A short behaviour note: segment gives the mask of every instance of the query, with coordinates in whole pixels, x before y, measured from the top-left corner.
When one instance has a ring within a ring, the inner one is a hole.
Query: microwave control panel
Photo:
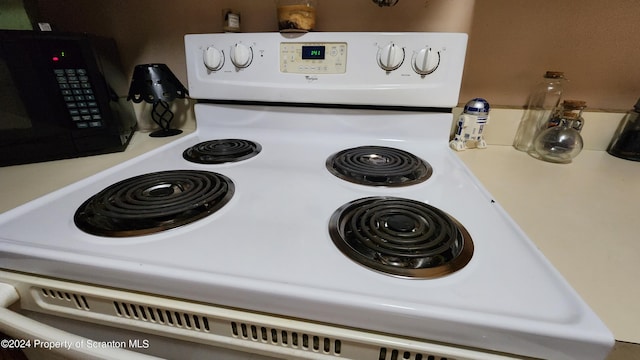
[[[103,127],[102,116],[96,100],[93,88],[86,69],[82,68],[56,68],[53,70],[60,90],[71,119],[76,128],[80,129],[89,128]]]
[[[98,128],[103,126],[103,119],[94,90],[94,84],[92,84],[86,62],[79,46],[73,41],[53,41],[43,43],[42,50],[47,56],[63,101],[74,128],[79,129]]]

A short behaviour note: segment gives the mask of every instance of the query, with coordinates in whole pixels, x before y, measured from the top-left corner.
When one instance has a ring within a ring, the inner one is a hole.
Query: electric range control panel
[[[328,43],[302,42],[281,42],[279,58],[280,60],[280,71],[284,73],[317,74],[341,74],[346,72],[347,58],[347,43],[342,42]]]
[[[351,33],[312,32],[301,34],[273,33],[246,33],[194,34],[184,36],[190,97],[199,99],[331,104],[436,107],[452,107],[457,106],[466,49],[467,35],[462,33]]]

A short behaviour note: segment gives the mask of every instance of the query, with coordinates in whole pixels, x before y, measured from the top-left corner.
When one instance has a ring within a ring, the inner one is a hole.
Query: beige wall
[[[457,31],[470,33],[467,59],[460,102],[479,96],[487,98],[493,106],[522,107],[525,103],[530,87],[540,79],[545,70],[564,70],[571,81],[566,94],[568,98],[587,100],[589,108],[626,110],[631,107],[640,95],[640,47],[636,45],[640,39],[640,5],[637,0],[481,0],[401,0],[394,8],[379,8],[369,0],[318,0],[318,31]],[[135,63],[166,62],[181,80],[186,81],[183,45],[183,35],[187,33],[219,32],[222,28],[221,9],[227,6],[241,11],[243,32],[276,31],[275,6],[273,0],[137,0],[133,1],[117,0],[90,1],[84,0],[39,0],[40,20],[52,22],[60,30],[89,32],[116,38],[124,65],[131,71]]]
[[[556,70],[565,72],[570,81],[565,92],[567,98],[586,100],[589,109],[630,109],[640,96],[640,2],[636,0],[483,0],[477,2],[474,13],[462,92],[460,100],[475,96],[485,96],[497,105],[525,105],[530,85],[542,79],[545,70]]]

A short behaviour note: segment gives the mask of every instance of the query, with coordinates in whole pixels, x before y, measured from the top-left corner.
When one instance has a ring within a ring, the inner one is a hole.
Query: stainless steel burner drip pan
[[[361,146],[344,150],[330,156],[326,162],[327,169],[338,178],[361,185],[398,187],[411,185],[423,182],[432,175],[433,169],[426,161],[406,151],[390,147],[376,146]]]
[[[427,204],[413,200],[393,197],[366,197],[346,204],[334,212],[329,223],[329,233],[335,245],[350,259],[370,269],[398,277],[428,279],[450,274],[462,268],[471,260],[474,249],[471,237],[465,228],[456,220],[445,212]]]
[[[225,176],[214,172],[190,170],[172,170],[145,174],[123,180],[104,189],[85,201],[77,210],[74,216],[74,221],[77,227],[86,232],[94,235],[112,237],[125,237],[151,234],[188,224],[210,215],[225,205],[233,196],[235,189],[233,182]]]
[[[262,149],[261,145],[252,141],[241,139],[217,139],[201,142],[187,149],[183,153],[183,158],[192,162],[204,164],[219,164],[231,162],[236,162],[248,159],[257,155]]]

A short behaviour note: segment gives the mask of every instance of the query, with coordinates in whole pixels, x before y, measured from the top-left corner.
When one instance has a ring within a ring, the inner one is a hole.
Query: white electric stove
[[[465,34],[431,33],[188,34],[185,38],[190,97],[201,100],[194,106],[198,130],[169,144],[0,215],[0,280],[17,288],[20,311],[32,318],[54,316],[79,320],[79,332],[95,340],[79,339],[46,327],[51,341],[69,338],[70,348],[59,352],[67,356],[134,357],[133,351],[171,357],[168,347],[180,349],[175,358],[230,351],[240,358],[394,359],[604,359],[614,343],[610,332],[447,146],[461,81],[467,38]],[[6,320],[0,329],[20,339],[32,331],[11,329]]]

